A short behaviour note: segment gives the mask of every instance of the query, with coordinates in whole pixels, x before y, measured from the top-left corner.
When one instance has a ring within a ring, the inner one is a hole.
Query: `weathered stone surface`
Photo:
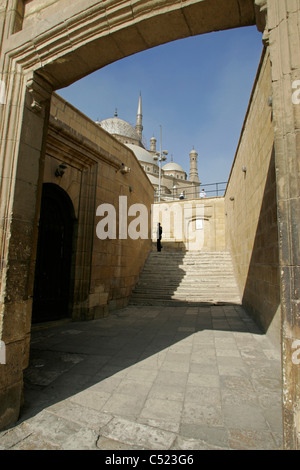
[[[106,437],[129,445],[138,446],[148,449],[162,449],[169,448],[175,440],[175,435],[172,433],[127,420],[122,418],[117,419],[115,418],[105,427],[101,431],[101,435]]]
[[[254,316],[256,320],[279,346],[281,333],[280,310],[279,242],[278,237],[276,187],[275,171],[274,136],[273,125],[271,117],[272,110],[268,105],[268,97],[272,95],[271,84],[271,65],[267,50],[262,60],[253,90],[240,140],[225,196],[226,226],[226,239],[228,247],[232,253],[236,276],[243,303]],[[246,166],[246,172],[242,171],[242,166]],[[234,202],[229,198],[234,197]],[[259,113],[260,119],[256,119]]]
[[[280,360],[273,345],[265,335],[252,333],[253,323],[241,307],[227,305],[206,307],[132,307],[114,312],[108,318],[71,326],[67,323],[34,332],[32,345],[34,352],[26,378],[25,403],[18,425],[0,434],[1,446],[6,449],[102,449],[106,450],[161,449],[202,449],[281,448]],[[208,330],[199,326],[192,329],[190,323],[197,324],[204,316],[224,321],[222,328],[217,324]],[[229,324],[233,317],[245,324],[245,330]],[[113,354],[104,356],[113,340],[117,344]],[[174,369],[175,364],[189,364],[184,372]],[[238,365],[233,363],[237,358],[231,352],[239,352]],[[237,365],[244,374],[235,374]],[[63,353],[64,348],[73,353]],[[30,371],[41,371],[39,375]]]

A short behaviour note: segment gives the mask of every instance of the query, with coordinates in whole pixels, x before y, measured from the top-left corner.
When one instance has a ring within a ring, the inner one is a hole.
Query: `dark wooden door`
[[[74,213],[72,204],[70,199],[66,192],[56,185],[48,183],[43,186],[39,226],[39,231],[35,277],[32,322],[39,322],[55,320],[67,317],[69,313],[68,308],[70,296],[70,284],[72,249],[72,244]]]

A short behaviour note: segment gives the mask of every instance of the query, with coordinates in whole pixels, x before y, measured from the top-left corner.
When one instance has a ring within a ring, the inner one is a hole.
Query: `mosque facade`
[[[95,121],[98,125],[132,150],[153,186],[155,193],[155,201],[169,201],[181,199],[193,199],[199,197],[199,190],[200,184],[197,166],[197,160],[198,154],[193,148],[190,152],[190,167],[189,178],[183,168],[171,158],[171,162],[165,163],[166,157],[165,153],[157,149],[157,139],[153,136],[150,140],[150,150],[148,150],[143,142],[142,107],[142,98],[140,93],[138,104],[136,126],[133,126],[123,119],[119,118],[116,110],[113,118],[109,118],[101,121]]]

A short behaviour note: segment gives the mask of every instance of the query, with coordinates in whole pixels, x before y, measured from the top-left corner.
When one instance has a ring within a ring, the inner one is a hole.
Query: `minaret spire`
[[[190,167],[189,180],[193,182],[199,182],[199,179],[197,165],[197,157],[198,155],[194,148],[194,146],[190,153]]]
[[[142,102],[141,93],[140,91],[138,106],[137,115],[136,130],[139,136],[140,140],[141,142],[142,140],[142,133],[143,129],[142,122]]]

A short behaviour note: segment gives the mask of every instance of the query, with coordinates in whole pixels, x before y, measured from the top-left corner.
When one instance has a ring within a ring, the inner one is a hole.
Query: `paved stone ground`
[[[0,433],[0,449],[58,449],[133,450],[280,449],[282,444],[281,393],[281,367],[280,354],[260,331],[239,305],[195,307],[130,307],[111,313],[109,317],[90,322],[66,323],[33,331],[32,338],[31,365],[26,371],[25,403],[19,422],[14,426]]]

